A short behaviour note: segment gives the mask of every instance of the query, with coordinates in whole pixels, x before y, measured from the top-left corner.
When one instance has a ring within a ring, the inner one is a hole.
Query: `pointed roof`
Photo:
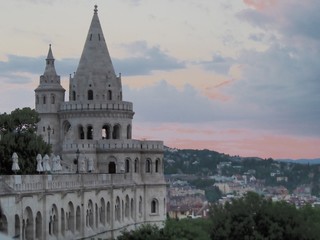
[[[115,78],[116,76],[106,43],[100,23],[98,15],[97,5],[95,5],[94,13],[83,50],[77,70],[75,75],[75,79],[88,79],[94,75],[96,79],[106,79],[106,75],[109,78]]]
[[[49,48],[48,53],[46,60],[46,67],[43,75],[46,76],[55,76],[57,75],[56,72],[54,64],[55,59],[54,59],[51,47],[51,44],[49,44]]]

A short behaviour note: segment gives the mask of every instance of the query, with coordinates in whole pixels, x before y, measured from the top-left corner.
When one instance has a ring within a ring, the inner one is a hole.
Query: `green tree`
[[[294,205],[289,204],[285,202],[277,202],[273,203],[271,200],[267,200],[260,196],[254,193],[248,193],[244,198],[234,200],[230,203],[226,203],[225,206],[219,205],[214,205],[211,212],[212,226],[211,239],[220,240],[231,240],[235,239],[239,240],[246,239],[293,240],[307,240],[318,239],[319,234],[315,235],[320,231],[315,227],[320,225],[316,220],[320,218],[319,212],[309,208],[305,210],[296,209]],[[309,224],[313,222],[317,224]]]
[[[49,154],[51,151],[51,146],[43,141],[42,137],[41,137],[36,134],[37,122],[40,120],[37,112],[29,108],[25,108],[21,109],[17,109],[8,114],[5,113],[0,115],[0,132],[1,136],[0,143],[0,174],[11,174],[12,161],[11,158],[14,151],[18,154],[20,170],[22,174],[31,174],[36,172],[36,162],[35,158],[38,153],[42,154]]]

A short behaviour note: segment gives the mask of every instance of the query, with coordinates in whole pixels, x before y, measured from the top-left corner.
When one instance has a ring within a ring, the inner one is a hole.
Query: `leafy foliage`
[[[194,239],[201,240],[209,240],[210,238],[209,232],[210,226],[210,221],[203,219],[192,219],[174,220],[168,219],[163,229],[159,229],[157,226],[145,225],[141,226],[139,229],[132,231],[127,231],[123,232],[123,235],[119,236],[116,240],[196,240]]]
[[[301,209],[294,208],[296,207],[285,202],[277,202],[273,203],[271,200],[267,200],[254,193],[249,192],[245,198],[234,200],[230,203],[226,203],[225,206],[219,205],[214,205],[212,209],[212,223],[213,221],[211,236],[212,239],[221,240],[230,240],[235,239],[239,240],[244,239],[265,239],[276,240],[280,239],[285,240],[289,240],[318,239],[320,232],[319,228],[320,220],[319,210],[308,207]]]
[[[0,115],[0,132],[1,136],[0,147],[0,174],[11,174],[12,161],[11,158],[14,151],[18,154],[20,170],[22,174],[30,174],[35,173],[36,167],[36,162],[35,158],[38,153],[42,154],[47,154],[51,152],[51,146],[44,142],[42,138],[36,134],[37,123],[40,119],[36,111],[29,108],[24,108],[22,109],[17,109],[8,114],[5,113]]]

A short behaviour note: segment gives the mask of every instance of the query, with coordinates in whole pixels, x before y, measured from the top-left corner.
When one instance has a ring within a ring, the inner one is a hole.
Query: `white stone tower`
[[[50,43],[48,54],[46,60],[46,65],[45,69],[44,74],[40,76],[40,82],[39,86],[35,90],[35,108],[39,115],[41,119],[38,125],[37,133],[42,136],[45,141],[52,144],[54,153],[60,151],[59,144],[60,138],[58,130],[60,126],[58,113],[61,103],[64,103],[65,90],[60,83],[60,76],[56,72],[54,64],[55,60],[52,53],[51,45]]]

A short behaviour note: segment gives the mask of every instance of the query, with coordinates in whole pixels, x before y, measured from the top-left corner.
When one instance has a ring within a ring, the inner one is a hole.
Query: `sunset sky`
[[[1,2],[0,15],[1,40],[0,45],[0,112],[10,112],[16,108],[34,107],[34,91],[45,68],[45,59],[50,43],[55,57],[56,70],[61,77],[63,86],[68,90],[68,76],[76,70],[93,13],[94,5],[98,4],[98,14],[116,72],[122,74],[122,80],[124,100],[133,102],[135,114],[133,125],[133,135],[135,139],[162,140],[166,146],[182,148],[209,149],[233,155],[281,158],[320,158],[320,0],[312,0],[127,0],[7,0]]]

